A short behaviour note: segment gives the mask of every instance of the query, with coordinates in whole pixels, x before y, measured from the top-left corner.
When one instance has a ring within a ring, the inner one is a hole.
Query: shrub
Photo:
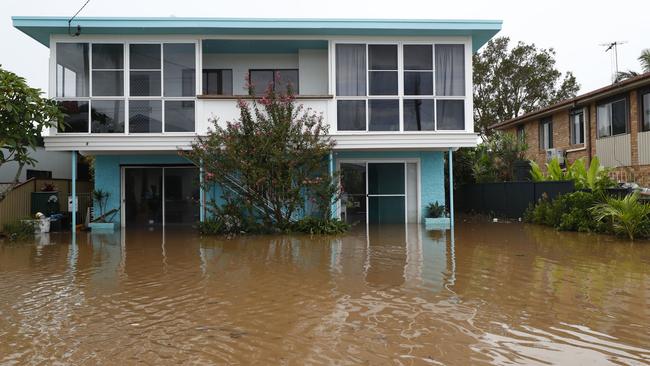
[[[26,240],[33,239],[35,235],[35,230],[34,226],[31,222],[19,221],[18,222],[6,224],[4,225],[3,232],[10,241],[22,240]]]
[[[631,240],[641,236],[647,236],[650,231],[650,205],[640,202],[638,193],[633,193],[621,198],[614,198],[610,197],[606,199],[606,202],[595,205],[590,211],[600,223],[608,219],[615,234],[621,235],[625,235]]]
[[[532,181],[552,181],[573,180],[576,189],[598,191],[615,186],[615,182],[609,177],[609,170],[601,165],[598,158],[594,157],[587,169],[583,158],[577,160],[564,171],[560,167],[559,161],[555,158],[546,164],[546,174],[544,174],[538,164],[530,160]]]
[[[444,217],[446,210],[445,205],[440,205],[437,200],[435,203],[430,203],[427,207],[427,217],[434,218]]]
[[[345,232],[350,229],[348,224],[338,219],[322,219],[313,217],[306,217],[293,223],[292,227],[292,231],[297,232],[320,235],[329,235],[340,234]]]
[[[603,232],[608,231],[607,226],[595,219],[593,213],[590,209],[604,199],[600,193],[584,192],[579,191],[559,196],[553,200],[549,200],[546,196],[539,200],[537,204],[529,208],[524,216],[524,220],[527,222],[551,226],[559,230],[570,231],[593,232]]]

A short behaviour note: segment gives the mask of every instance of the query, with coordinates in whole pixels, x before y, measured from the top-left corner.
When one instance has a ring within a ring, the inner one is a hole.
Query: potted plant
[[[445,229],[451,227],[451,220],[446,214],[446,209],[444,204],[442,205],[437,202],[431,203],[427,206],[427,215],[425,219],[425,224],[427,228],[436,228]]]
[[[115,223],[111,222],[108,214],[113,212],[116,210],[111,210],[109,213],[105,212],[105,210],[110,193],[99,189],[92,191],[93,206],[96,210],[94,211],[95,215],[91,221],[88,225],[93,231],[106,230],[113,231],[115,227]]]

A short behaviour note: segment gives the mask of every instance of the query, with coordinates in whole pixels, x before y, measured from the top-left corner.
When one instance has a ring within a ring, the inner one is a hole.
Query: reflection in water
[[[561,233],[537,226],[472,223],[456,227],[456,232],[428,231],[417,225],[360,228],[340,237],[279,236],[247,236],[230,240],[200,236],[188,231],[120,231],[113,233],[78,233],[74,238],[59,234],[38,237],[34,243],[0,245],[0,363],[203,363],[430,364],[641,364],[650,363],[650,246],[583,234]]]

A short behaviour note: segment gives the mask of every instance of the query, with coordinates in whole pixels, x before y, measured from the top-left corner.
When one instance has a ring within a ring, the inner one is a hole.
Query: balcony
[[[258,96],[269,86],[282,93],[291,88],[300,104],[322,114],[339,149],[438,149],[475,145],[476,139],[471,121],[471,101],[466,92],[471,90],[471,55],[469,46],[458,41],[454,43],[388,41],[375,43],[306,39],[276,40],[234,39],[182,39],[147,41],[126,39],[118,42],[96,41],[74,41],[56,42],[52,48],[53,92],[67,112],[65,131],[51,131],[45,146],[51,150],[125,151],[162,151],[188,148],[197,134],[205,134],[215,119],[222,125],[239,117],[236,99],[251,99],[246,86],[247,80],[251,81]]]

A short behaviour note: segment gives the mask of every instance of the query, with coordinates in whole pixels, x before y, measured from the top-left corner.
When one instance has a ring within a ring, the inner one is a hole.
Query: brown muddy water
[[[559,364],[567,365],[650,364],[650,242],[631,243],[601,236],[559,232],[541,227],[518,224],[460,223],[452,240],[449,232],[428,232],[418,226],[363,229],[340,237],[276,236],[243,237],[227,240],[170,229],[165,232],[130,231],[111,234],[78,234],[73,245],[68,234],[42,236],[33,243],[0,244],[0,364],[239,364],[243,365],[362,364],[382,365]]]

